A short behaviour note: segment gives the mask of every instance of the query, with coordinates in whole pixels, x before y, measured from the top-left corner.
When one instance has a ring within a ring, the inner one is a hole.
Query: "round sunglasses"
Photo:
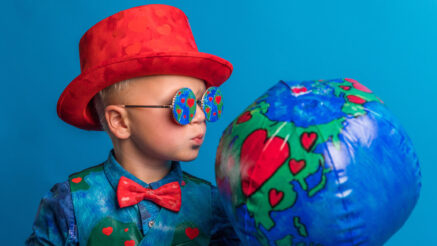
[[[206,120],[210,122],[214,122],[218,120],[221,116],[223,109],[223,104],[221,91],[216,87],[209,87],[205,92],[200,100],[196,100],[195,94],[193,92],[190,88],[182,88],[178,90],[172,100],[172,105],[122,105],[123,107],[128,108],[168,108],[172,109],[173,119],[180,125],[185,125],[190,123],[194,117],[196,113],[197,105],[195,105],[200,103],[200,105],[205,114]]]

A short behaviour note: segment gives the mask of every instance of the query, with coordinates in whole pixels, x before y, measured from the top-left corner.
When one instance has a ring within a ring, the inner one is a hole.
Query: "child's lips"
[[[203,143],[204,135],[205,134],[200,134],[195,137],[190,140],[194,141],[197,145],[198,143],[199,145]]]

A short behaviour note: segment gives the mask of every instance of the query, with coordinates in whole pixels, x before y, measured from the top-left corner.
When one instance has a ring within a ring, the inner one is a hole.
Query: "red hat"
[[[102,130],[94,109],[90,101],[99,91],[117,82],[131,78],[149,75],[166,74],[172,74],[190,76],[204,80],[208,86],[218,86],[228,79],[232,72],[232,64],[226,60],[210,54],[199,52],[193,37],[187,17],[180,9],[168,5],[152,4],[124,10],[102,20],[89,29],[82,37],[79,43],[81,74],[74,79],[65,89],[58,100],[57,109],[58,116],[67,123],[86,130]]]

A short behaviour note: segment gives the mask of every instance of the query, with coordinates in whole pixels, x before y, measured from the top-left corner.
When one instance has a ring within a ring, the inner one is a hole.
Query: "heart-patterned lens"
[[[214,122],[218,120],[221,116],[223,110],[223,106],[222,95],[220,91],[217,87],[209,87],[205,92],[202,98],[202,108],[205,113],[206,119],[211,122]]]
[[[175,96],[174,96],[172,104],[172,108],[173,116],[176,122],[181,125],[185,125],[191,122],[196,112],[196,98],[194,94],[191,89],[187,88],[182,88],[177,91]]]

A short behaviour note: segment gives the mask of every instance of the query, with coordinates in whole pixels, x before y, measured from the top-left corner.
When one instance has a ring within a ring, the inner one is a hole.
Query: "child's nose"
[[[203,122],[205,121],[205,117],[206,117],[204,112],[201,106],[201,105],[200,101],[197,101],[196,112],[194,117],[193,118],[192,122]]]

